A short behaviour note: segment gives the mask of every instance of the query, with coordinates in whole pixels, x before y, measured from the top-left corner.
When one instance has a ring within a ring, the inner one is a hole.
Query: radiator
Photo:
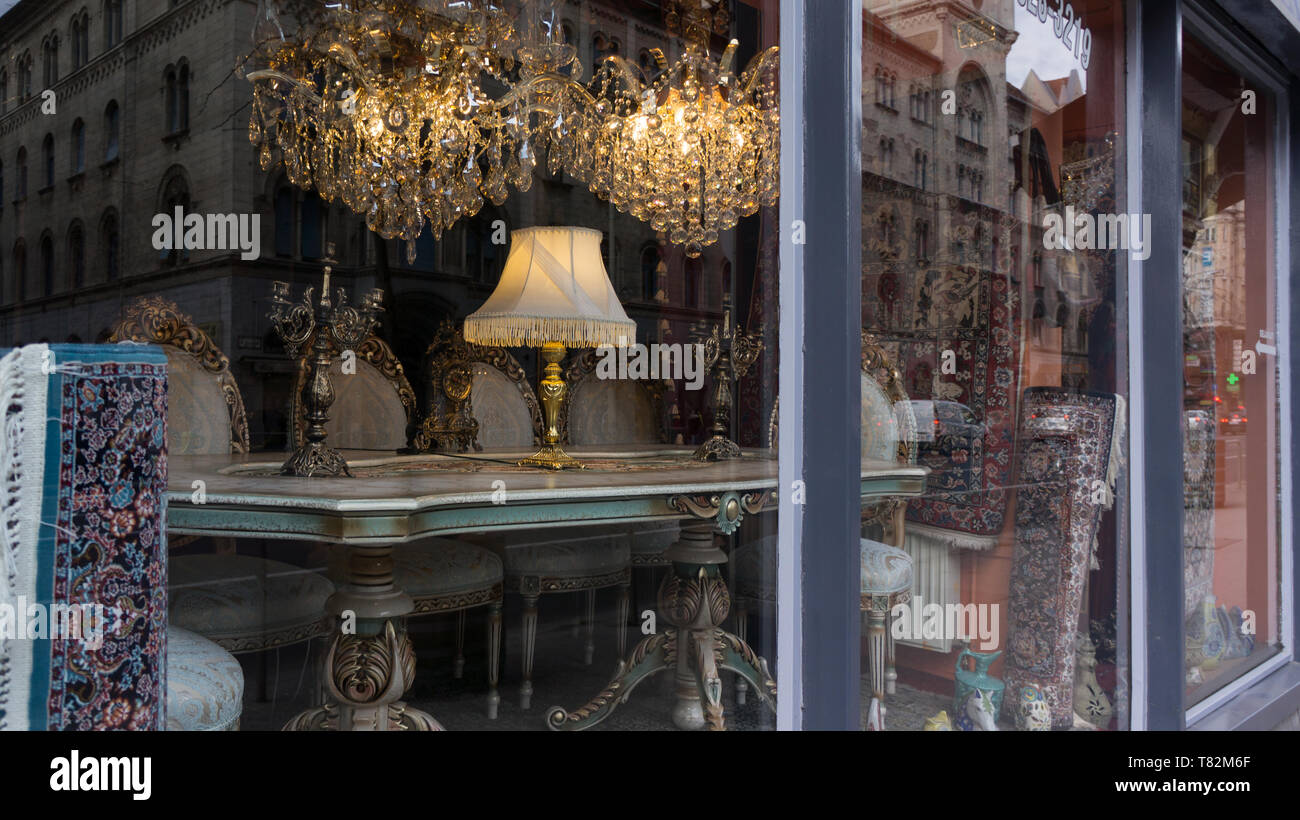
[[[960,553],[947,544],[924,535],[912,533],[910,527],[905,530],[903,549],[913,559],[913,601],[922,600],[925,605],[934,604],[944,607],[949,604],[960,604]],[[953,641],[949,638],[925,639],[918,636],[897,643],[947,653],[951,650]]]

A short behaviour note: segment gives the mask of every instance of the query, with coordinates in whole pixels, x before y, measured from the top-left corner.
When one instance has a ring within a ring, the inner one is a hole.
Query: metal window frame
[[[780,482],[777,641],[778,729],[853,730],[860,728],[859,524],[860,496],[859,368],[861,311],[861,1],[792,0],[780,3],[782,113],[779,390],[783,429],[778,444]],[[792,492],[796,480],[804,481],[806,504],[794,505]],[[801,245],[792,241],[797,220],[805,237]]]
[[[1290,222],[1291,202],[1300,202],[1300,183],[1289,171],[1300,166],[1300,149],[1295,141],[1300,117],[1288,106],[1300,84],[1271,61],[1248,51],[1246,35],[1256,35],[1268,53],[1284,54],[1300,40],[1300,35],[1273,7],[1246,0],[1221,0],[1216,5],[1189,0],[1148,0],[1128,5],[1128,92],[1129,202],[1138,202],[1142,212],[1152,214],[1153,249],[1149,260],[1130,262],[1130,325],[1136,320],[1139,331],[1130,334],[1131,482],[1132,517],[1130,538],[1131,730],[1267,728],[1300,705],[1300,664],[1295,663],[1294,638],[1300,631],[1294,533],[1300,523],[1291,472],[1280,470],[1279,536],[1283,651],[1190,709],[1186,709],[1183,676],[1184,648],[1182,550],[1183,486],[1162,478],[1182,471],[1156,469],[1155,465],[1183,465],[1181,429],[1167,420],[1181,417],[1182,342],[1180,268],[1181,154],[1167,145],[1169,122],[1181,122],[1181,61],[1184,29],[1225,49],[1226,56],[1274,94],[1280,114],[1277,125],[1276,177],[1278,194],[1276,251],[1280,450],[1294,461],[1300,454],[1293,432],[1300,410],[1292,399],[1291,363],[1300,352],[1300,343],[1289,330],[1300,306],[1289,282],[1300,275],[1300,262],[1289,250],[1300,245],[1300,230]]]

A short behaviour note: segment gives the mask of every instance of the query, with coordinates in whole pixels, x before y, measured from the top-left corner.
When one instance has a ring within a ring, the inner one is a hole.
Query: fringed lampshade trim
[[[549,342],[557,342],[569,347],[590,348],[606,345],[625,346],[635,340],[635,322],[588,318],[571,318],[509,314],[484,314],[480,312],[466,318],[464,324],[464,338],[471,343],[492,346],[515,347],[540,347]]]

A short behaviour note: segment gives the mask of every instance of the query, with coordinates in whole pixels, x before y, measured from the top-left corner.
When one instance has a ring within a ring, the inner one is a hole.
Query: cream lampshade
[[[543,416],[543,445],[537,454],[518,463],[552,469],[581,468],[581,463],[566,454],[559,445],[559,417],[568,389],[561,377],[560,364],[567,346],[587,348],[603,345],[625,346],[635,341],[635,323],[628,318],[611,285],[600,252],[601,231],[567,226],[529,228],[513,231],[510,251],[499,283],[482,307],[464,320],[464,337],[468,342],[486,345],[541,347],[546,366],[539,390]]]

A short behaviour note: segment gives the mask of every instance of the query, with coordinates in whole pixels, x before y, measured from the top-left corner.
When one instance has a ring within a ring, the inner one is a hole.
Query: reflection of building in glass
[[[691,320],[720,316],[722,271],[738,261],[734,234],[706,252],[695,272],[684,270],[685,257],[646,225],[600,201],[574,180],[540,170],[533,190],[461,221],[437,243],[427,235],[417,242],[418,258],[408,266],[402,243],[379,239],[349,210],[289,184],[280,168],[261,172],[246,136],[251,85],[230,72],[251,43],[255,4],[225,0],[179,3],[139,2],[123,20],[122,5],[24,0],[4,14],[0,44],[0,258],[0,346],[27,342],[105,339],[127,303],[142,295],[163,295],[213,331],[214,340],[229,355],[248,407],[254,442],[280,445],[293,368],[268,330],[265,302],[271,281],[316,282],[327,242],[336,246],[336,282],[354,293],[378,286],[390,294],[383,329],[411,373],[442,319],[464,317],[491,292],[505,259],[510,229],[541,224],[578,224],[605,232],[604,255],[611,280],[645,340],[686,341]],[[560,2],[564,28],[585,63],[610,54],[647,58],[654,47],[675,58],[681,43],[667,36],[657,6],[612,0]],[[153,249],[151,218],[179,206],[188,212],[261,214],[261,259],[242,262],[237,251]],[[57,115],[44,115],[34,76],[57,94]],[[69,48],[50,48],[53,31],[76,34]],[[756,9],[736,15],[752,27]],[[45,61],[35,73],[31,56]]]

